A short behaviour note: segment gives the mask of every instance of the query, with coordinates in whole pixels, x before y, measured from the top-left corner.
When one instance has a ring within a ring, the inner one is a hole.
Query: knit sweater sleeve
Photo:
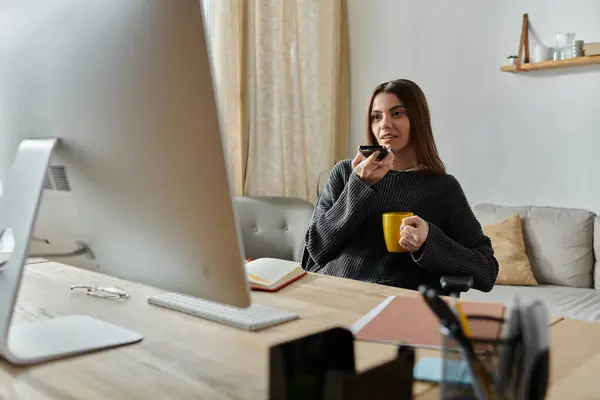
[[[349,236],[358,228],[370,211],[373,200],[377,195],[376,190],[364,183],[352,170],[350,160],[344,160],[334,166],[316,207],[313,217],[306,234],[305,241],[307,251],[316,264],[310,270],[315,272],[321,269],[325,264],[336,256]]]
[[[474,288],[486,292],[490,292],[495,283],[498,272],[498,265],[490,240],[483,232],[480,224],[474,214],[459,183],[453,176],[449,175],[449,185],[446,198],[447,200],[448,218],[443,230],[435,224],[429,222],[429,233],[421,251],[413,255],[413,260],[419,265],[429,271],[441,275],[468,275],[474,278]]]

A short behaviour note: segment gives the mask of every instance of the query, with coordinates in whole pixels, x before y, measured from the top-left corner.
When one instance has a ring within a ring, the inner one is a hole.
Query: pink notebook
[[[351,327],[356,339],[360,340],[392,344],[400,344],[426,348],[442,348],[442,336],[438,317],[433,313],[421,296],[390,296],[376,307],[360,319]],[[497,303],[491,303],[460,301],[466,315],[482,315],[502,318],[505,308],[503,304]],[[471,338],[495,339],[499,336],[501,324],[494,322],[469,320],[469,325],[471,329]]]

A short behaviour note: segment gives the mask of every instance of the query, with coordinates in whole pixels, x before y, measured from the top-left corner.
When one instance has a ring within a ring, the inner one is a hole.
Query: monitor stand
[[[53,150],[59,141],[56,137],[46,139],[28,139],[21,142],[14,163],[5,183],[3,194],[0,198],[0,233],[12,228],[14,239],[14,249],[8,261],[0,271],[0,356],[12,364],[27,365],[138,342],[142,340],[142,336],[136,333],[84,315],[66,316],[18,326],[11,326],[27,256],[27,252],[35,223],[42,195],[44,179]]]

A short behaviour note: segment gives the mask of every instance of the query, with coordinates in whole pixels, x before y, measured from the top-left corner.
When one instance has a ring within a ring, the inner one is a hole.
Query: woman
[[[396,80],[378,85],[370,98],[367,116],[367,140],[369,144],[386,146],[391,150],[383,160],[376,161],[377,152],[365,159],[359,151],[353,160],[344,160],[335,165],[319,200],[305,239],[308,258],[304,267],[309,271],[413,289],[424,283],[439,289],[441,275],[473,276],[475,288],[488,293],[493,287],[498,273],[498,266],[489,238],[485,236],[467,201],[459,182],[446,171],[437,151],[432,131],[428,106],[424,94],[414,82],[407,80]],[[391,253],[386,249],[382,225],[382,213],[410,210],[415,215],[405,219],[401,227],[401,245],[409,252]]]

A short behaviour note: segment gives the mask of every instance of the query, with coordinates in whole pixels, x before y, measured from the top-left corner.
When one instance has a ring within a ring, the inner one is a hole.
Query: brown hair
[[[419,86],[410,80],[403,79],[399,79],[380,84],[374,90],[371,96],[367,112],[367,142],[372,145],[377,145],[378,143],[375,136],[372,131],[371,116],[374,98],[380,93],[387,93],[394,94],[403,104],[410,122],[410,140],[414,148],[417,162],[426,167],[428,171],[438,174],[443,174],[447,171],[438,153],[433,135],[430,118],[430,113],[426,98]]]

